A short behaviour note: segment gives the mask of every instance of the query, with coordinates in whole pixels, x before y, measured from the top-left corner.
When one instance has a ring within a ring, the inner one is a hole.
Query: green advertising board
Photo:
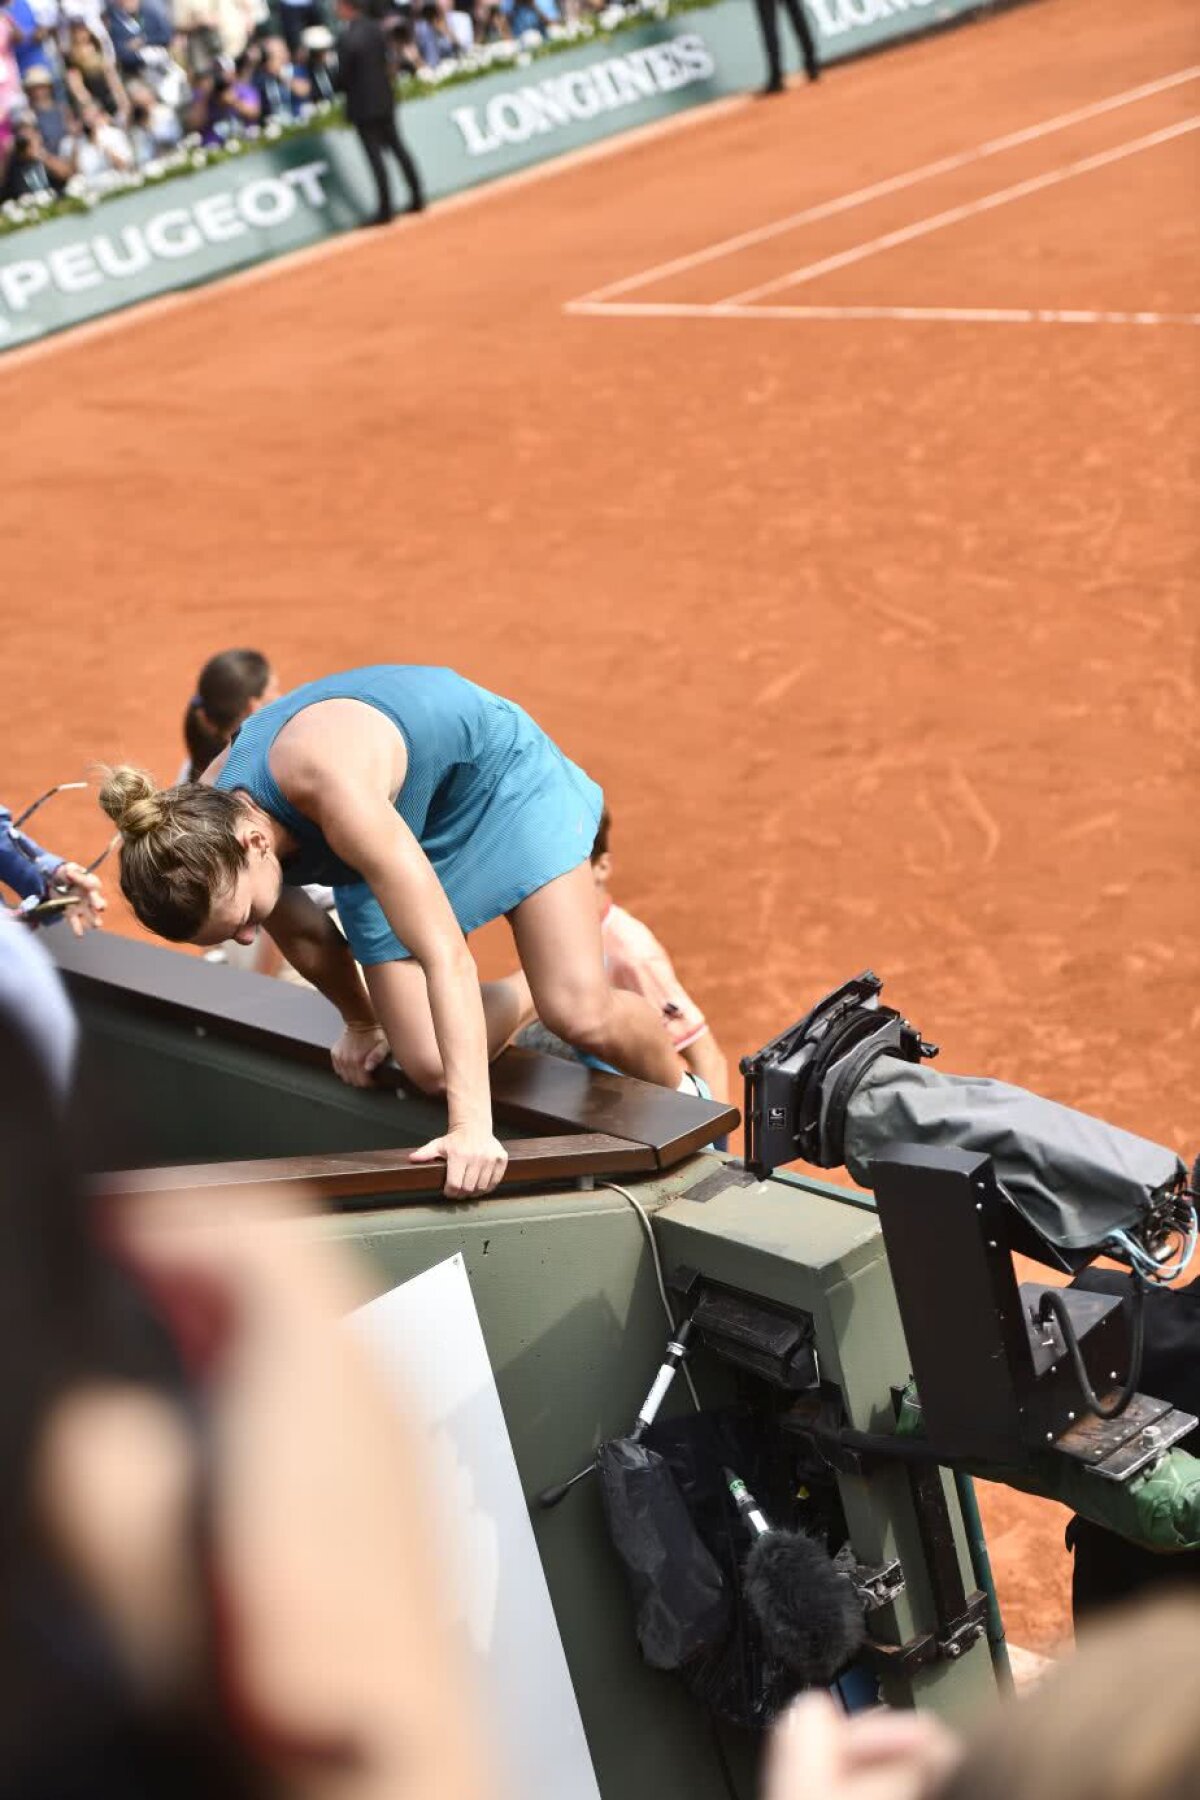
[[[153,297],[213,280],[359,226],[373,209],[374,195],[363,153],[352,130],[334,127],[294,134],[275,144],[248,146],[188,175],[121,193],[94,207],[0,236],[0,352]],[[401,108],[403,126],[433,201],[717,98],[747,91],[763,81],[763,57],[752,0],[720,0],[608,34],[435,91]],[[823,62],[832,62],[980,9],[981,0],[806,0]]]

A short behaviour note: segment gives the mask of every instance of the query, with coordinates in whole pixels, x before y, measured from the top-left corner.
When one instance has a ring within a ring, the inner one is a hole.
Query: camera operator
[[[14,139],[0,174],[0,202],[42,193],[54,194],[62,191],[72,172],[71,162],[46,146],[33,114],[25,114],[14,121]]]

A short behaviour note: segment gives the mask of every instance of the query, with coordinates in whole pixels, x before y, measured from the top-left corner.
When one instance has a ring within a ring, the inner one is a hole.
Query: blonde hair
[[[236,832],[244,817],[244,804],[239,795],[194,783],[159,789],[147,773],[124,765],[107,771],[99,795],[100,804],[121,832],[120,886],[139,920],[158,935],[173,942],[189,941],[207,923],[213,900],[233,887],[247,863],[247,853]]]

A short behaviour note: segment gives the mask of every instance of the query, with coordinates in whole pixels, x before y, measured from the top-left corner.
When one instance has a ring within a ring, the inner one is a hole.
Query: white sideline
[[[713,304],[713,313],[719,317],[725,307],[745,306],[769,294],[806,283],[889,249],[1104,167],[1200,129],[1200,114],[1189,119],[1025,180],[889,232],[863,243],[727,297]]]
[[[1200,326],[1200,313],[1171,314],[1142,311],[1127,312],[1078,309],[1047,309],[866,305],[754,305],[738,306],[730,303],[614,302],[575,301],[563,309],[569,314],[602,318],[647,318],[761,320],[871,321],[1034,324],[1164,326],[1175,325]]]
[[[690,269],[763,242],[801,226],[827,218],[1045,136],[1200,78],[1200,63],[1010,133],[884,179],[790,215],[605,285],[580,297],[581,301],[596,302]]]

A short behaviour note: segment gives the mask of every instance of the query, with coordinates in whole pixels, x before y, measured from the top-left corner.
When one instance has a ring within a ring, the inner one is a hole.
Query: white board
[[[477,1663],[478,1686],[488,1717],[484,1720],[508,1794],[516,1800],[601,1800],[584,1732],[463,1258],[458,1254],[361,1308],[352,1318],[392,1383],[421,1449],[420,1481],[441,1528],[442,1559],[460,1627]]]

